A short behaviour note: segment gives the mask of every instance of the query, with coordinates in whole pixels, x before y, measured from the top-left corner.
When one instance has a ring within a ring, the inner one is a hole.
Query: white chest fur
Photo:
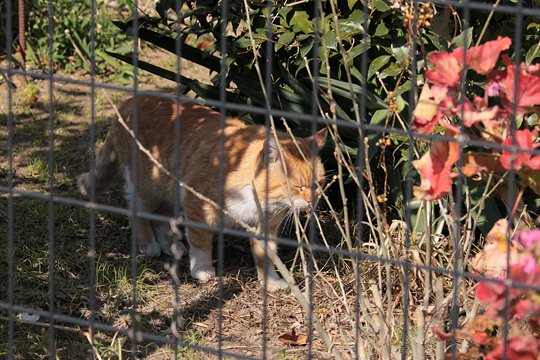
[[[251,187],[247,186],[242,189],[235,190],[228,194],[225,206],[230,215],[227,220],[227,224],[231,225],[235,224],[235,219],[240,220],[252,226],[257,226],[259,221],[258,216],[258,210]],[[280,222],[287,211],[283,211],[291,206],[286,202],[279,201],[277,202],[270,202],[265,206],[264,196],[258,195],[264,199],[261,202],[262,209],[268,212],[268,221],[275,222]]]

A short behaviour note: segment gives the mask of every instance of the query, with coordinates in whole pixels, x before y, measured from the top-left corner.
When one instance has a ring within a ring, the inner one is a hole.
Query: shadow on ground
[[[16,194],[10,201],[5,191],[0,196],[0,272],[5,274],[0,282],[0,302],[8,303],[10,293],[14,305],[47,311],[52,307],[55,313],[82,319],[94,318],[98,322],[126,329],[132,324],[133,290],[136,285],[137,326],[140,330],[161,336],[171,336],[171,321],[176,318],[178,331],[186,342],[205,344],[205,335],[216,336],[212,329],[199,327],[221,304],[225,304],[242,292],[242,284],[255,279],[248,241],[234,240],[237,244],[227,250],[224,263],[226,275],[220,287],[217,282],[200,285],[189,280],[188,260],[184,258],[179,265],[180,288],[175,290],[166,266],[172,259],[164,257],[153,259],[137,257],[135,271],[132,265],[130,227],[126,217],[112,213],[95,213],[95,259],[89,256],[91,214],[89,209]],[[0,106],[0,185],[8,187],[9,153],[13,156],[13,185],[17,190],[45,194],[52,188],[54,195],[84,200],[76,191],[76,177],[87,169],[90,157],[90,94],[88,89],[66,84],[56,84],[52,112],[47,98],[46,83],[35,83],[40,90],[38,95],[27,96],[21,88],[14,93],[14,103],[9,106],[4,101]],[[16,358],[45,358],[50,350],[49,319],[43,318],[34,323],[15,322],[13,350]],[[56,322],[53,340],[59,357],[83,358],[89,355],[91,350],[86,334],[87,329],[70,324]],[[125,336],[99,331],[95,334],[95,350],[103,354],[129,356],[130,340]],[[104,140],[112,110],[102,98],[95,98],[97,141]],[[99,194],[98,202],[125,207],[118,182],[109,193]],[[8,312],[1,310],[0,318],[0,354],[7,354]],[[137,356],[148,357],[163,350],[155,344],[143,341],[136,346]],[[13,132],[8,134],[8,113],[12,114]],[[8,287],[9,262],[11,262],[13,285]],[[0,98],[5,99],[6,85],[0,86]],[[8,238],[12,239],[13,254],[8,254]],[[51,124],[55,135],[50,137]],[[173,304],[178,303],[176,315]]]

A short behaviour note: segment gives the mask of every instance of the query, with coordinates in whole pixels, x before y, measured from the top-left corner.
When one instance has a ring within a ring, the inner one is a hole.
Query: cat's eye
[[[298,188],[300,192],[304,192],[306,190],[306,186],[302,185],[298,186],[295,187]]]

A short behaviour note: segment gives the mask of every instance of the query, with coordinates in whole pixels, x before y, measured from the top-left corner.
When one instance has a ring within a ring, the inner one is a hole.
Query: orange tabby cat
[[[180,130],[178,167],[181,181],[209,199],[219,204],[219,193],[224,190],[225,226],[235,226],[235,219],[255,227],[259,224],[257,207],[253,192],[253,184],[263,210],[267,212],[269,236],[276,238],[281,221],[295,209],[307,209],[315,196],[311,190],[311,184],[320,182],[324,175],[324,169],[318,155],[315,159],[310,155],[313,140],[319,150],[323,146],[326,136],[326,128],[311,137],[294,141],[287,134],[277,133],[279,147],[273,135],[266,141],[266,128],[261,126],[249,126],[237,119],[231,118],[225,120],[223,150],[221,146],[222,133],[219,113],[204,106],[148,96],[138,96],[138,138],[142,146],[169,171],[175,170],[175,123],[179,111]],[[97,157],[94,177],[97,192],[106,187],[119,164],[125,179],[126,198],[131,203],[136,196],[140,210],[172,216],[174,189],[179,184],[160,169],[142,152],[138,152],[138,168],[134,171],[131,151],[132,137],[119,121],[114,121]],[[186,232],[189,248],[191,276],[203,282],[216,275],[211,255],[214,232],[203,228],[188,225]],[[141,219],[137,222],[136,236],[139,248],[149,256],[158,256],[162,251],[171,255],[171,246],[175,243],[180,252],[185,251],[179,240],[170,235],[169,224]],[[220,210],[184,187],[177,192],[186,219],[197,223],[215,225],[219,223]],[[264,242],[252,237],[251,245],[260,281],[267,274],[267,286],[270,291],[288,287],[280,277],[269,259],[266,273],[264,267]],[[129,99],[118,110],[129,127],[132,120],[133,99]],[[91,174],[86,173],[79,176],[79,188],[83,194],[88,194]],[[224,161],[223,186],[219,183],[220,161]],[[275,251],[276,243],[268,240],[268,247]],[[137,176],[135,190],[133,176]]]

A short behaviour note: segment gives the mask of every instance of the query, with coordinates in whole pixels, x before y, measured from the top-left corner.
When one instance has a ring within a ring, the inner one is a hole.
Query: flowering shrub
[[[511,39],[507,37],[500,38],[466,50],[460,47],[450,52],[433,52],[428,57],[431,67],[425,74],[426,81],[413,114],[412,128],[419,133],[432,133],[444,129],[445,135],[484,141],[487,145],[483,150],[463,151],[463,174],[470,177],[489,171],[502,171],[514,169],[525,185],[540,195],[540,155],[533,155],[532,151],[538,148],[538,130],[530,128],[526,122],[511,135],[510,120],[515,116],[522,118],[534,112],[534,106],[540,104],[540,64],[532,65],[521,64],[518,69],[513,61],[506,55],[501,53],[511,47]],[[413,163],[421,178],[421,184],[413,189],[416,197],[427,200],[439,199],[451,190],[453,180],[458,174],[452,168],[460,157],[460,145],[456,142],[434,141],[429,151]],[[479,76],[484,78],[485,87],[483,96],[464,96],[460,79],[467,69],[474,71]],[[493,151],[490,142],[509,147],[514,145],[518,148],[514,156],[508,147]],[[500,61],[502,67],[496,67]]]
[[[517,233],[509,245],[506,240],[507,222],[503,220],[497,223],[487,236],[487,242],[482,252],[478,254],[472,262],[474,268],[496,278],[504,279],[508,278],[513,285],[507,288],[503,282],[481,281],[476,290],[476,298],[487,307],[483,315],[478,316],[471,322],[465,325],[464,329],[458,330],[453,333],[445,333],[434,327],[433,334],[440,340],[448,340],[454,336],[458,339],[470,339],[472,344],[471,349],[467,353],[461,354],[459,358],[477,358],[483,355],[485,360],[508,359],[537,359],[540,355],[540,293],[536,290],[540,288],[540,229],[521,231]],[[496,332],[497,327],[505,326],[505,315],[508,323],[508,335],[506,341],[506,354],[502,331]],[[509,267],[501,264],[506,262],[508,252],[510,256]]]

